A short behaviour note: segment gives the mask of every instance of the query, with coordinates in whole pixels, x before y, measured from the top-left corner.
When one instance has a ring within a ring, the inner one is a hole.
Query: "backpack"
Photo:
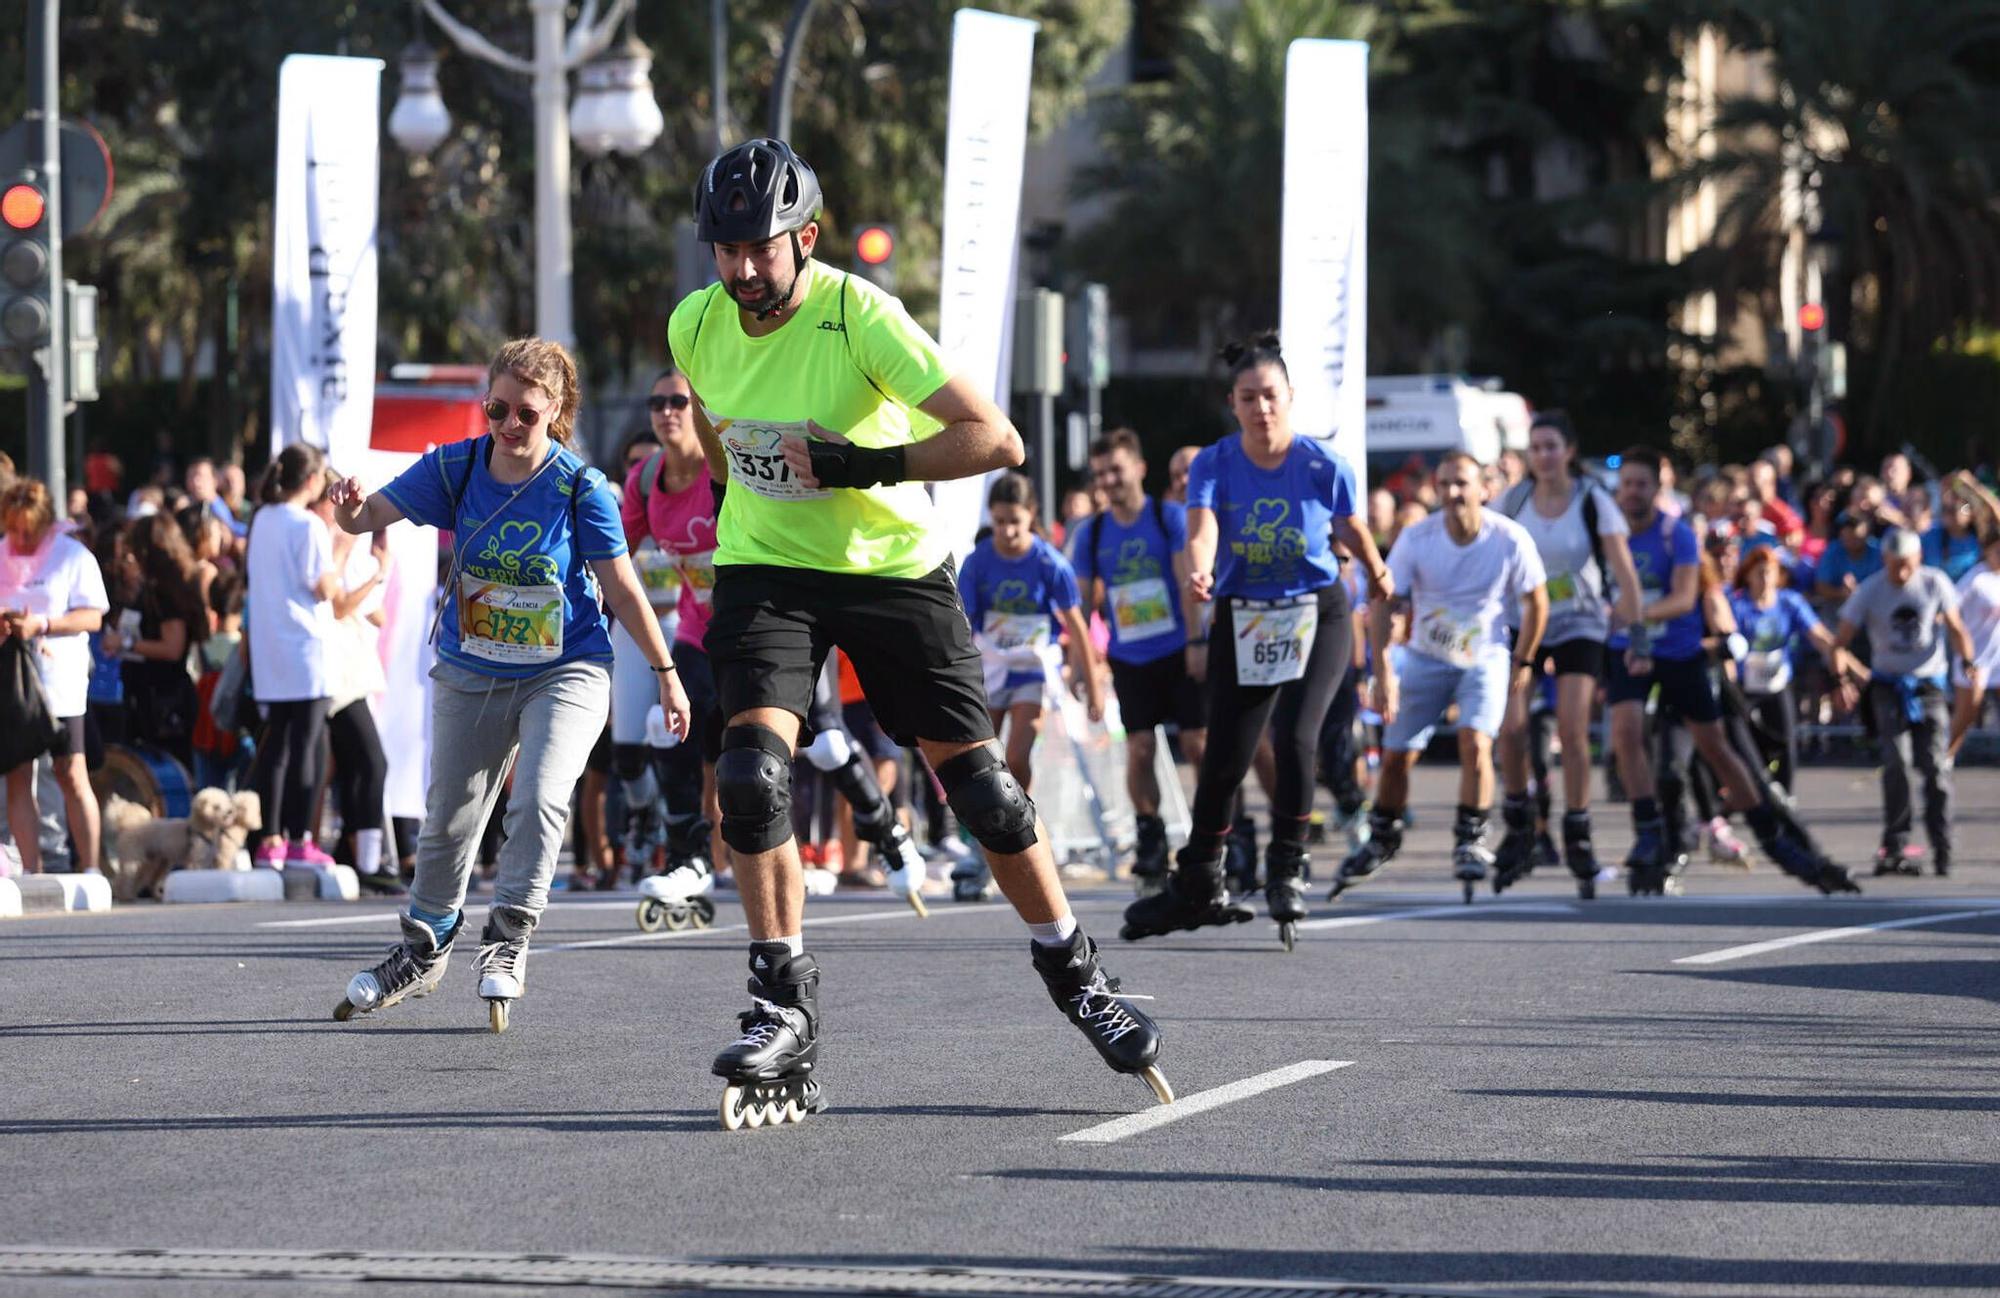
[[[1572,501],[1580,493],[1582,497],[1581,517],[1589,541],[1592,557],[1599,571],[1601,584],[1607,592],[1611,585],[1611,575],[1606,564],[1598,523],[1599,517],[1593,485],[1580,477],[1573,486]],[[1511,487],[1501,500],[1500,510],[1506,517],[1517,521],[1522,510],[1527,507],[1535,489],[1535,481],[1530,477]]]

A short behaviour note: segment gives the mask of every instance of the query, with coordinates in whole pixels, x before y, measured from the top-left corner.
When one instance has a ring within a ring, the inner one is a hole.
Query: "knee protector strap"
[[[820,772],[834,772],[848,762],[854,751],[845,731],[836,727],[817,731],[811,743],[800,753]]]
[[[1011,854],[1024,852],[1038,841],[1035,806],[992,746],[982,745],[943,762],[936,770],[951,809],[975,840],[990,851]]]
[[[728,727],[724,732],[720,757],[716,764],[716,789],[722,815],[722,838],[733,850],[757,854],[773,850],[792,837],[791,810],[791,750],[782,738],[767,727],[752,724]]]

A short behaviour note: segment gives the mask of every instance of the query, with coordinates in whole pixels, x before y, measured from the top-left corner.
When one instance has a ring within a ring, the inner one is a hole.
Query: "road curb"
[[[19,877],[0,881],[0,915],[38,915],[76,911],[109,911],[113,905],[109,880],[98,874],[47,873]],[[10,889],[13,894],[13,908],[9,907],[5,896]]]

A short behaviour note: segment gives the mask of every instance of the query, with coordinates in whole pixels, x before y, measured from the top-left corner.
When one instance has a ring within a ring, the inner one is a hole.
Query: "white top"
[[[1598,537],[1629,535],[1629,526],[1612,496],[1594,484],[1581,484],[1581,490],[1573,489],[1567,507],[1555,518],[1544,517],[1535,503],[1532,488],[1513,519],[1527,532],[1544,565],[1549,596],[1549,619],[1542,643],[1550,646],[1580,640],[1606,641],[1610,631],[1609,581],[1596,560],[1584,520],[1583,502],[1587,492],[1594,498]],[[1519,625],[1518,607],[1509,604],[1509,624]]]
[[[1961,617],[1973,642],[1975,656],[1971,666],[1985,670],[1989,687],[2000,684],[2000,572],[1981,563],[1965,574],[1957,584]]]
[[[360,699],[387,691],[386,673],[380,659],[380,629],[367,619],[385,605],[384,587],[378,584],[348,616],[332,623],[328,639],[327,678],[330,715]],[[381,568],[364,536],[349,551],[342,577],[343,588],[354,589],[376,575]]]
[[[299,505],[264,505],[253,518],[247,561],[246,629],[249,639],[252,682],[258,702],[296,701],[330,696],[324,651],[333,623],[330,603],[316,599],[312,589],[332,565],[330,536],[321,520]]]
[[[109,610],[108,600],[99,566],[90,551],[73,537],[51,530],[37,551],[18,555],[9,540],[0,537],[0,607],[55,618],[79,609]],[[36,659],[54,716],[61,720],[85,714],[92,663],[87,633],[72,633],[39,637]]]
[[[1524,527],[1491,509],[1484,509],[1479,533],[1463,546],[1454,541],[1447,529],[1445,513],[1438,512],[1402,531],[1387,558],[1397,594],[1411,598],[1410,648],[1455,666],[1468,667],[1491,655],[1508,653],[1507,608],[1546,580],[1546,569]]]

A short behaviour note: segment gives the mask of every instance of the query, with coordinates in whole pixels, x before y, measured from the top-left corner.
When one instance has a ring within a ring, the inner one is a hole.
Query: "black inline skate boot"
[[[724,1130],[794,1123],[826,1107],[819,1083],[813,1076],[820,1025],[817,1001],[818,968],[811,954],[791,956],[785,942],[752,942],[749,988],[754,1007],[738,1016],[744,1034],[716,1057],[711,1070],[726,1081],[719,1112]]]
[[[1453,857],[1453,876],[1462,883],[1464,903],[1470,904],[1474,898],[1477,884],[1485,880],[1494,862],[1494,854],[1486,845],[1489,818],[1486,811],[1460,807],[1454,823],[1455,847]],[[1532,836],[1528,846],[1532,853]]]
[[[1845,868],[1830,861],[1796,822],[1780,820],[1777,812],[1768,802],[1745,812],[1745,819],[1755,834],[1764,853],[1786,873],[1826,895],[1841,893],[1861,894],[1862,890]]]
[[[1327,897],[1330,901],[1377,874],[1393,859],[1401,847],[1405,823],[1401,813],[1385,811],[1378,807],[1370,811],[1368,839],[1345,858],[1338,869]]]
[[[1891,876],[1920,877],[1922,873],[1921,853],[1911,851],[1908,842],[1899,836],[1890,835],[1884,837],[1875,855],[1873,873],[1874,877]]]
[[[1126,908],[1120,939],[1132,941],[1210,926],[1224,926],[1248,921],[1254,917],[1250,907],[1234,902],[1223,884],[1220,859],[1218,855],[1198,856],[1191,845],[1181,849],[1177,856],[1177,866],[1161,891],[1138,899]]]
[[[1163,1037],[1153,1020],[1128,1002],[1145,998],[1122,994],[1119,981],[1104,974],[1095,943],[1079,930],[1072,933],[1066,945],[1053,947],[1030,942],[1032,962],[1057,1007],[1080,1029],[1109,1066],[1120,1073],[1141,1075],[1162,1104],[1172,1104],[1175,1094],[1156,1065]]]
[[[1505,832],[1498,848],[1493,855],[1494,872],[1492,879],[1493,892],[1498,895],[1519,880],[1528,876],[1537,865],[1536,854],[1537,849],[1533,803],[1526,794],[1507,794],[1502,809]]]
[[[1169,853],[1164,820],[1158,816],[1142,814],[1136,817],[1136,840],[1131,875],[1136,894],[1141,897],[1151,896],[1165,887],[1169,871]]]
[[[1635,813],[1634,827],[1635,839],[1625,861],[1628,877],[1628,891],[1632,896],[1664,895],[1667,876],[1665,826],[1657,814],[1641,818]]]
[[[1591,900],[1596,898],[1596,879],[1600,866],[1594,854],[1591,817],[1589,811],[1570,811],[1565,814],[1563,821],[1563,860],[1574,877],[1580,899]]]
[[[1246,896],[1258,891],[1257,865],[1258,857],[1257,833],[1254,821],[1249,816],[1238,816],[1232,823],[1226,842],[1224,863],[1224,876],[1230,891],[1235,895]]]
[[[405,913],[400,917],[403,939],[381,963],[352,977],[347,987],[346,995],[334,1009],[334,1020],[344,1022],[357,1013],[364,1014],[387,1008],[406,998],[421,998],[436,988],[445,973],[451,948],[463,924],[463,912],[453,915],[453,924],[441,942],[428,924]]]
[[[1305,900],[1304,881],[1309,862],[1307,849],[1303,844],[1274,840],[1266,848],[1265,863],[1267,909],[1271,919],[1277,923],[1281,942],[1287,952],[1294,950],[1298,923],[1309,915]]]

